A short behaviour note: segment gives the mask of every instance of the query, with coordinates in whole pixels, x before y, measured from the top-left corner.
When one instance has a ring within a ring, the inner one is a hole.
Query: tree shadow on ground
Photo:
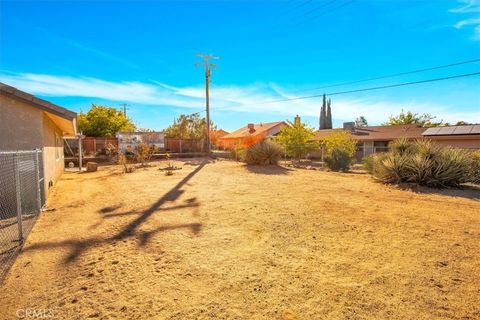
[[[74,261],[83,253],[90,248],[120,241],[130,237],[135,237],[141,240],[139,246],[145,246],[154,234],[165,231],[185,228],[190,229],[195,236],[201,231],[202,223],[177,224],[160,226],[152,230],[146,231],[138,230],[141,225],[153,214],[158,211],[169,210],[173,210],[183,208],[198,208],[199,204],[195,197],[186,200],[186,204],[172,207],[162,208],[164,204],[177,200],[185,191],[180,189],[201,170],[209,161],[202,161],[197,167],[154,203],[148,209],[141,211],[133,211],[121,213],[112,213],[120,207],[120,205],[106,207],[99,210],[105,217],[136,215],[138,216],[112,236],[97,236],[79,240],[73,239],[69,239],[61,241],[55,241],[35,243],[23,249],[24,251],[45,250],[56,248],[69,248],[70,252],[65,258],[64,263],[70,263]]]
[[[282,166],[270,165],[265,166],[257,165],[244,165],[244,168],[251,173],[257,174],[272,175],[285,175],[289,174],[290,171],[294,171],[291,169],[289,169]]]
[[[397,187],[403,190],[408,190],[416,193],[423,194],[433,194],[454,197],[460,197],[475,200],[480,200],[480,185],[466,184],[458,188],[446,189],[438,189],[421,186],[414,184],[402,184]]]

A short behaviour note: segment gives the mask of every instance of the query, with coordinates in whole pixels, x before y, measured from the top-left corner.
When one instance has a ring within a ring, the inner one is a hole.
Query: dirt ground
[[[24,248],[0,289],[0,319],[26,318],[26,310],[42,312],[54,319],[395,319],[480,319],[480,192],[476,190],[410,191],[376,183],[366,174],[347,174],[288,168],[249,167],[227,160],[206,163],[203,159],[175,162],[182,168],[169,177],[159,170],[166,162],[156,162],[154,166],[123,175],[117,166],[101,167],[97,173],[66,173],[56,185],[47,205],[56,210],[43,213],[37,222]]]

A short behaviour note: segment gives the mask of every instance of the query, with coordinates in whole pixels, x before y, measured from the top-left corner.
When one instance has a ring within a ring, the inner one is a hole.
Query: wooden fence
[[[101,154],[105,152],[105,148],[110,144],[118,148],[118,142],[117,138],[113,137],[87,137],[82,140],[82,148],[85,155],[94,155]],[[78,155],[78,139],[65,139],[65,147],[64,145],[65,154],[71,156]]]
[[[183,153],[200,152],[204,152],[204,148],[205,144],[203,139],[199,140],[187,139],[165,138],[165,151],[173,153]]]
[[[205,144],[203,139],[199,140],[187,139],[165,138],[165,146],[164,151],[172,153],[182,153],[205,152]],[[82,140],[83,144],[82,145],[85,155],[96,155],[103,154],[107,145],[110,144],[118,148],[118,139],[109,137],[87,137]],[[74,156],[78,155],[78,139],[65,139],[65,154],[69,156]]]

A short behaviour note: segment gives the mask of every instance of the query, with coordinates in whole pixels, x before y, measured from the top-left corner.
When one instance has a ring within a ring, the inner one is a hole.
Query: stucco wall
[[[36,109],[25,103],[1,95],[0,98],[0,150],[8,151],[19,150],[31,150],[43,147],[43,131],[42,127],[43,121],[43,111]]]
[[[476,149],[480,149],[480,137],[479,137],[475,139],[457,139],[439,138],[433,139],[431,140],[437,144],[444,146],[450,146],[455,148]]]
[[[45,112],[30,105],[2,95],[0,98],[0,150],[28,150],[41,149],[43,152],[43,159],[45,190],[45,196],[48,197],[48,193],[49,185],[54,184],[64,169],[62,133]],[[59,139],[55,143],[55,133]]]
[[[42,126],[43,134],[43,141],[44,145],[43,150],[44,172],[45,182],[45,190],[49,190],[49,186],[53,185],[62,173],[64,169],[64,163],[63,142],[62,133],[49,117],[44,113]]]

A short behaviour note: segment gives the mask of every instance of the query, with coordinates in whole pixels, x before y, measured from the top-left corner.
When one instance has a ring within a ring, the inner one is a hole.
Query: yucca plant
[[[473,183],[480,184],[480,151],[474,151],[472,152],[471,153],[471,161],[470,174],[470,178],[469,180]]]
[[[377,155],[373,156],[374,162],[373,173],[376,178],[383,182],[388,183],[399,183],[406,180],[408,175],[408,163],[409,159],[407,155],[402,155],[389,152]]]
[[[376,154],[373,159],[373,173],[375,177],[381,181],[388,183],[397,183],[404,182],[415,183],[432,187],[442,187],[455,186],[467,182],[474,182],[478,175],[474,174],[475,161],[472,153],[464,150],[438,146],[427,140],[417,140],[413,142],[406,142],[403,140],[391,144],[392,151],[381,156]],[[478,168],[480,168],[480,156],[478,157]]]
[[[405,138],[398,138],[400,139],[393,140],[389,145],[390,151],[393,153],[399,154],[401,155],[409,153],[412,151],[413,145],[411,141]]]
[[[264,140],[246,149],[243,155],[243,159],[247,164],[270,165],[276,165],[280,159],[283,151],[281,147],[275,143],[269,140]]]

